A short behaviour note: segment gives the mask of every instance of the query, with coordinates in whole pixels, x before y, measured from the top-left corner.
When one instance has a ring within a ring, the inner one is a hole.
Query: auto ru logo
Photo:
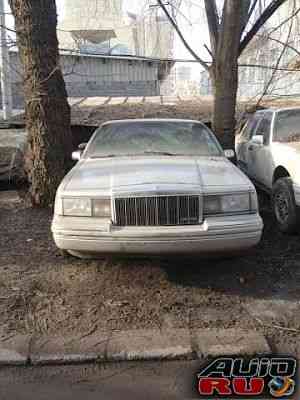
[[[249,360],[241,358],[218,358],[205,367],[197,376],[197,389],[200,397],[211,398],[255,398],[259,397],[268,398],[290,398],[296,391],[296,384],[297,362],[295,358],[266,357],[261,358],[256,358]]]
[[[274,398],[278,398],[287,397],[293,395],[295,391],[295,382],[294,380],[287,377],[285,378],[279,377],[275,377],[269,384],[270,393]]]

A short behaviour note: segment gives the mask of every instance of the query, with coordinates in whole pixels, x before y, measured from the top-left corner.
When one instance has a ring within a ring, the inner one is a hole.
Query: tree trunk
[[[244,9],[241,0],[225,0],[224,4],[222,21],[220,30],[217,53],[211,71],[215,93],[214,94],[214,116],[213,125],[215,132],[224,146],[234,148],[234,140],[236,103],[238,83],[238,62],[240,41],[244,19]]]
[[[57,187],[66,173],[70,164],[69,160],[72,149],[72,143],[70,125],[70,109],[67,99],[67,93],[59,62],[58,42],[56,30],[57,22],[57,16],[55,0],[9,0],[15,22],[19,52],[24,71],[24,82],[26,122],[29,137],[25,163],[30,185],[30,192],[32,204],[38,206],[47,206],[53,204]]]
[[[234,147],[234,140],[236,121],[236,103],[238,84],[238,68],[237,59],[234,63],[232,59],[230,65],[221,63],[218,63],[218,68],[217,66],[212,74],[211,72],[211,79],[213,87],[214,98],[213,125],[213,129],[223,146],[223,147],[233,149]]]

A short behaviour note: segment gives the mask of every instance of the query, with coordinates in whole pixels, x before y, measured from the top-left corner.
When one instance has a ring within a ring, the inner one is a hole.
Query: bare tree
[[[235,116],[238,82],[238,61],[239,57],[253,38],[275,12],[286,0],[271,0],[268,5],[260,13],[249,30],[249,22],[253,20],[255,12],[258,8],[262,8],[262,3],[257,0],[224,0],[223,9],[220,16],[217,7],[216,0],[204,0],[211,45],[209,51],[213,61],[209,64],[200,58],[188,44],[177,23],[171,16],[166,5],[161,0],[157,0],[159,5],[162,9],[177,32],[186,48],[201,65],[209,72],[213,87],[214,101],[214,108],[213,127],[215,132],[222,141],[223,145],[233,145],[235,125]]]
[[[56,30],[57,24],[57,13],[55,0],[8,0],[15,19],[15,23],[19,52],[24,71],[24,82],[26,122],[29,137],[25,163],[30,185],[30,194],[33,205],[40,206],[47,206],[53,203],[56,190],[67,170],[72,144],[70,125],[70,109],[67,99],[67,93],[59,62],[58,42]]]

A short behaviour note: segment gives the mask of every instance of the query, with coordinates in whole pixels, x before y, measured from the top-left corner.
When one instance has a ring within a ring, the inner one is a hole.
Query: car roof
[[[170,122],[175,123],[192,123],[203,124],[201,121],[185,119],[175,119],[151,118],[153,119],[150,118],[146,119],[130,119],[118,120],[114,120],[108,121],[102,124],[102,126],[104,126],[109,124],[113,124],[132,123],[151,122],[157,122],[166,123]]]
[[[270,112],[277,113],[286,111],[299,110],[300,112],[300,107],[289,107],[277,108],[273,107],[275,108],[268,108],[261,110],[256,111],[256,114],[264,113],[266,112]]]

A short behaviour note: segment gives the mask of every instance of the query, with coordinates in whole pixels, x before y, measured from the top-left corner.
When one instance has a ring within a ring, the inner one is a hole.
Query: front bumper
[[[293,184],[295,185],[293,186],[294,188],[295,199],[297,206],[300,206],[300,186],[298,185]]]
[[[96,253],[147,254],[181,254],[200,253],[204,254],[234,252],[248,249],[258,244],[262,236],[263,222],[258,214],[250,215],[219,217],[213,217],[207,218],[202,225],[159,227],[114,227],[108,221],[104,223],[100,220],[89,218],[79,218],[55,216],[52,226],[53,237],[58,248],[65,250],[71,250],[81,252]]]

